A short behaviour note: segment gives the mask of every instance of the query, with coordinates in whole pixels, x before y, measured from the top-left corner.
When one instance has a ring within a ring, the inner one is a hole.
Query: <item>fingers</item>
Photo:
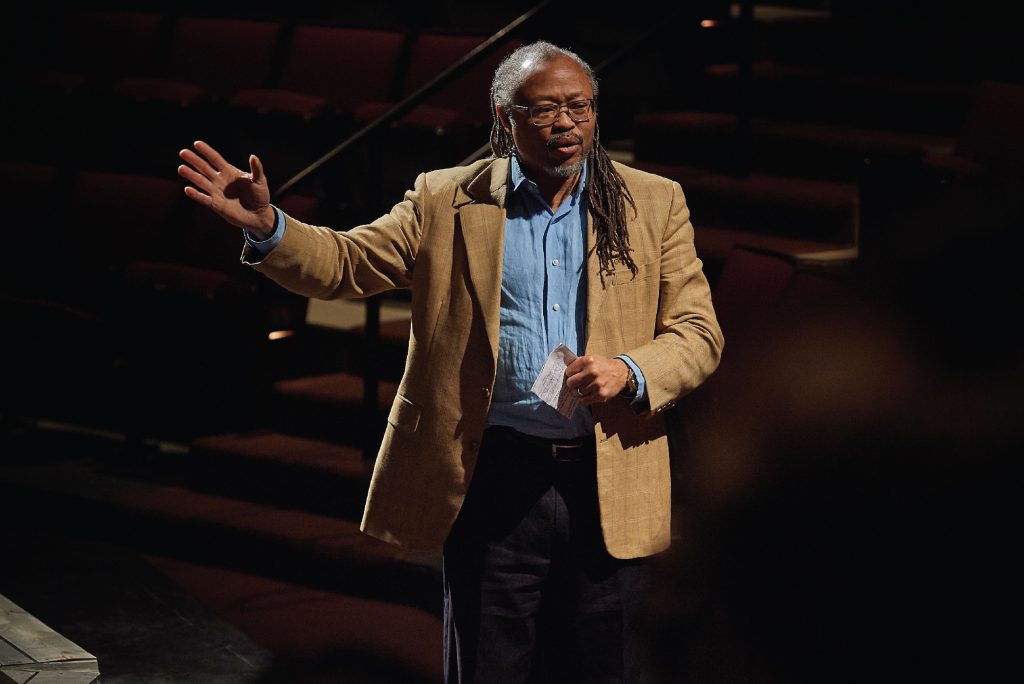
[[[595,357],[591,356],[581,356],[568,365],[565,371],[568,386],[575,389],[591,383],[597,376],[598,370]]]
[[[190,186],[186,186],[183,191],[187,197],[206,207],[212,207],[213,200],[210,196],[203,193]]]
[[[207,193],[210,193],[213,186],[211,181],[208,177],[203,175],[187,165],[180,165],[177,170],[178,175]]]
[[[255,183],[262,183],[265,179],[264,170],[261,162],[255,154],[249,156],[249,163],[251,179]]]
[[[593,365],[594,357],[590,356],[582,356],[577,358],[568,365],[565,371],[565,375],[570,378],[582,372]]]
[[[179,153],[179,157],[188,164],[196,169],[200,173],[211,179],[216,176],[218,172],[204,159],[191,150],[187,149],[182,149]]]
[[[607,402],[616,395],[608,391],[607,388],[602,388],[596,383],[578,389],[576,391],[581,403],[585,405],[592,405]]]
[[[566,385],[578,394],[582,403],[586,405],[605,402],[617,396],[625,385],[625,372],[621,369],[625,367],[621,361],[600,356],[589,355],[583,357],[579,357],[566,368]]]
[[[606,401],[601,396],[601,392],[597,374],[595,370],[592,358],[586,357],[580,357],[571,363],[566,370],[566,385],[576,393],[582,404],[589,405]]]
[[[230,164],[212,147],[202,141],[195,141],[194,145],[195,149],[201,153],[215,170],[221,172],[234,167]]]

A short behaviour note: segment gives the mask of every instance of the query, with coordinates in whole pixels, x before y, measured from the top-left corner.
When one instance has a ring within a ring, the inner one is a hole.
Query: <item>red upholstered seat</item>
[[[155,73],[159,59],[162,16],[155,13],[75,10],[72,3],[34,3],[4,20],[18,33],[9,32],[5,41],[13,54],[4,58],[4,110],[11,118],[16,134],[8,136],[4,156],[78,166],[85,159],[96,162],[99,150],[112,148],[104,136],[106,128],[120,127],[127,118],[123,113],[100,102],[110,83],[121,78],[150,76]],[[4,128],[12,130],[12,123]]]
[[[721,264],[734,245],[748,244],[793,255],[839,249],[856,245],[859,227],[859,193],[856,184],[758,174],[740,177],[687,166],[636,162],[634,166],[678,181],[682,186],[693,217],[697,250],[703,260]]]
[[[184,107],[193,105],[208,95],[204,88],[196,84],[148,77],[130,77],[118,81],[112,85],[111,91],[116,95],[142,102],[157,101]]]
[[[442,132],[458,122],[470,126],[487,126],[491,120],[489,98],[490,84],[495,70],[502,59],[522,45],[522,41],[510,41],[474,66],[401,118],[396,125],[433,129]],[[482,36],[454,36],[435,34],[423,34],[413,42],[408,70],[403,80],[402,97],[408,96],[428,83],[483,42]],[[357,112],[357,118],[368,121],[381,115],[393,105],[388,102],[374,102],[361,107]]]
[[[394,122],[392,126],[410,126],[421,128],[432,129],[439,134],[443,133],[461,120],[459,112],[453,109],[422,105],[414,108]],[[381,102],[372,102],[360,106],[357,110],[355,115],[358,120],[366,122],[371,121],[383,115],[393,107],[395,103]]]
[[[928,158],[932,165],[964,175],[977,175],[986,171],[1016,177],[1024,175],[1024,85],[991,81],[984,81],[974,92],[970,109],[964,126],[952,156],[943,157],[938,155]]]
[[[179,263],[190,266],[217,271],[228,275],[233,279],[250,276],[251,272],[238,262],[244,242],[241,229],[228,223],[207,208],[196,203],[189,202],[181,222],[174,229],[174,241],[179,249],[173,254],[167,253],[160,261]],[[314,221],[320,204],[316,197],[299,194],[290,194],[275,204],[287,214],[305,222]]]
[[[312,118],[324,104],[334,111],[352,113],[362,102],[387,99],[393,86],[404,36],[399,32],[311,26],[299,26],[294,31],[277,88],[241,89],[231,100],[233,105],[264,111],[284,111]],[[324,99],[319,100],[296,98],[291,95],[295,93]]]
[[[253,90],[244,90],[229,98],[232,105],[242,108],[250,109],[262,114],[273,112],[278,112],[294,116],[306,120],[310,120],[327,112],[329,108],[328,100],[322,96],[282,90],[257,89]]]
[[[69,25],[65,28],[66,39],[63,63],[66,70],[84,73],[93,78],[116,79],[121,77],[147,75],[155,73],[159,52],[162,16],[157,13],[114,11],[98,11],[81,14],[69,12],[66,16]]]
[[[115,93],[142,100],[161,100],[185,106],[194,103],[202,96],[223,97],[240,89],[266,86],[269,82],[271,63],[281,26],[276,22],[182,17],[176,23],[171,47],[170,68],[167,78],[139,77],[121,80],[115,84]]]
[[[120,268],[132,261],[166,255],[168,250],[173,248],[174,241],[170,239],[180,228],[179,222],[184,201],[180,183],[176,180],[140,175],[91,172],[80,172],[75,179],[70,213],[74,218],[74,229],[69,237],[77,251],[78,262],[98,267]]]
[[[494,72],[501,60],[521,45],[522,41],[510,41],[429,98],[424,104],[456,110],[464,122],[472,125],[489,124],[491,120],[489,97],[490,87]],[[480,36],[453,36],[426,34],[417,38],[412,47],[412,58],[404,83],[404,94],[408,94],[423,86],[468,53],[484,40]]]
[[[160,291],[170,291],[195,297],[213,299],[219,289],[229,284],[230,278],[224,273],[178,264],[147,261],[132,262],[125,270],[125,282],[130,285],[142,285]]]
[[[755,118],[750,121],[749,158],[752,167],[760,172],[784,175],[804,175],[813,168],[813,177],[852,181],[859,177],[865,160],[917,160],[928,151],[952,149],[955,141],[951,136],[820,123]],[[686,165],[729,171],[735,167],[745,142],[739,135],[737,117],[730,113],[686,111],[665,111],[639,114],[634,120],[634,150],[637,160]]]

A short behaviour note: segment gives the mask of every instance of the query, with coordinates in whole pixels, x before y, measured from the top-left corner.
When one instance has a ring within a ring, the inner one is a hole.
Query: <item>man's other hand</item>
[[[203,141],[196,141],[194,145],[195,151],[184,149],[178,154],[185,163],[178,167],[178,174],[194,186],[187,186],[184,191],[189,198],[209,208],[233,225],[247,230],[260,240],[265,239],[273,233],[275,224],[275,213],[270,204],[270,194],[262,164],[254,154],[249,157],[249,172],[245,172],[229,163],[214,149]]]
[[[603,357],[598,355],[587,355],[578,358],[567,367],[565,373],[567,379],[566,384],[580,395],[581,403],[587,405],[606,402],[619,394],[626,386],[628,371],[628,365],[620,359]]]

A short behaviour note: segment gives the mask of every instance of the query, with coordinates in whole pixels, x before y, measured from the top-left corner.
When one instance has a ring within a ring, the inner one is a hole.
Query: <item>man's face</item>
[[[596,124],[596,111],[592,112],[588,121],[576,124],[563,108],[552,125],[541,127],[533,126],[526,111],[513,109],[499,112],[502,124],[512,136],[521,162],[527,174],[537,179],[539,174],[558,177],[570,177],[578,173],[593,143]],[[566,104],[573,101],[593,98],[593,89],[585,71],[572,58],[560,57],[536,68],[523,82],[513,98],[513,104],[531,107],[543,103]]]

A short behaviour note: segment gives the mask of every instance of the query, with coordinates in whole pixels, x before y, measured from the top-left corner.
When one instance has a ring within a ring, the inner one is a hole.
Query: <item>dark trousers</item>
[[[466,500],[444,550],[444,621],[445,679],[449,684],[533,682],[633,682],[639,663],[634,624],[649,570],[645,560],[617,560],[606,552],[600,527],[593,442],[552,456],[550,444],[503,428],[488,429]]]

